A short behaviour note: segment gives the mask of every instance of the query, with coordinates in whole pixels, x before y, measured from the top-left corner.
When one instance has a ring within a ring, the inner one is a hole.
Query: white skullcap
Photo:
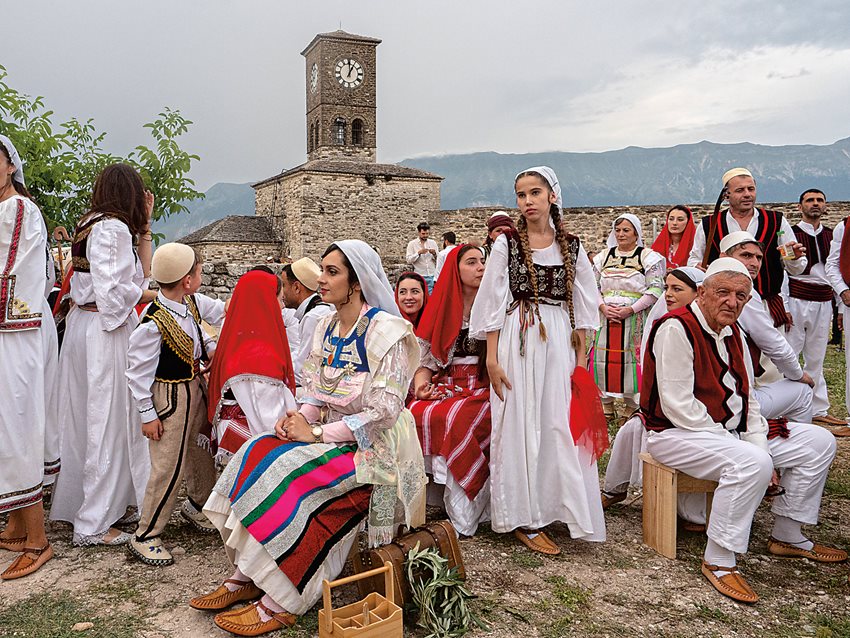
[[[745,266],[741,262],[736,259],[728,257],[721,257],[711,263],[705,273],[705,282],[713,275],[726,272],[731,272],[743,274],[749,279],[751,279],[751,275]]]
[[[308,257],[302,257],[291,264],[292,273],[304,287],[315,292],[318,288],[318,278],[321,273],[320,267]]]
[[[750,171],[745,168],[739,167],[737,168],[733,168],[724,173],[722,179],[722,183],[724,188],[732,178],[739,176],[744,176],[753,177]]]
[[[195,252],[189,245],[174,242],[161,245],[154,253],[151,265],[151,274],[155,281],[162,285],[175,283],[190,273],[195,262]]]
[[[741,244],[750,243],[759,243],[749,231],[735,231],[725,236],[720,242],[720,253],[728,253],[729,249]]]

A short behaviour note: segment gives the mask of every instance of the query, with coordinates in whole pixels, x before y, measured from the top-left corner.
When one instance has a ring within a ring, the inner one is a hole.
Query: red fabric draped
[[[693,246],[696,228],[693,219],[692,211],[687,206],[688,218],[686,226],[672,261],[668,258],[671,239],[666,223],[653,243],[651,249],[664,256],[667,261],[667,269],[670,270],[682,266],[687,266],[688,257]]]
[[[841,244],[839,258],[839,269],[846,286],[850,284],[850,215],[844,221],[844,232]]]
[[[276,276],[262,271],[248,271],[238,282],[234,290],[228,311],[212,362],[209,387],[208,413],[210,421],[214,420],[224,383],[236,375],[253,374],[283,380],[291,391],[295,393],[295,381],[290,351],[277,294]]]
[[[577,366],[572,374],[571,381],[570,428],[575,444],[590,453],[594,462],[600,458],[609,445],[607,422],[603,410],[601,400],[601,393],[592,376],[586,368]]]
[[[423,277],[415,272],[407,271],[398,276],[400,280],[402,276],[406,279],[413,278],[419,282],[423,290],[423,307],[414,315],[408,315],[400,303],[398,295],[399,283],[397,283],[394,291],[396,304],[402,316],[413,324],[414,328],[417,327],[428,304],[429,297],[428,286]]]
[[[446,362],[451,348],[461,331],[463,320],[463,295],[458,262],[459,251],[467,244],[460,244],[448,253],[439,277],[435,285],[428,304],[416,330],[416,335],[430,343],[432,352],[439,361]]]
[[[52,313],[55,318],[59,312],[63,298],[70,293],[70,283],[74,270],[72,264],[65,275],[53,307]]]

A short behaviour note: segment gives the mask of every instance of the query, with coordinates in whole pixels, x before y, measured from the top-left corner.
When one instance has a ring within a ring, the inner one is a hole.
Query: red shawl
[[[687,266],[688,257],[693,246],[696,228],[693,219],[692,211],[687,206],[688,219],[677,249],[672,261],[668,258],[671,239],[666,223],[653,243],[651,249],[664,256],[667,261],[667,267],[668,271],[682,266]]]
[[[294,394],[295,384],[291,355],[276,291],[277,287],[276,276],[262,271],[249,271],[237,282],[212,362],[209,387],[208,413],[210,421],[214,420],[224,384],[236,375],[251,374],[282,380]]]
[[[460,244],[451,250],[447,255],[439,277],[435,285],[429,302],[416,330],[416,335],[431,344],[432,353],[442,363],[447,363],[449,353],[462,328],[463,318],[463,294],[458,261],[459,250],[466,244]]]
[[[422,276],[417,273],[411,271],[407,271],[399,274],[399,280],[403,277],[406,279],[413,279],[419,282],[423,290],[423,307],[414,315],[408,315],[400,303],[398,295],[399,283],[397,283],[394,292],[396,305],[401,313],[402,317],[411,322],[415,329],[421,320],[429,299],[428,285]]]

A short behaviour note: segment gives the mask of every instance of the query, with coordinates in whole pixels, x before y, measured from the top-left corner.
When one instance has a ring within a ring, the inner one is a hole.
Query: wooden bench
[[[677,498],[679,494],[694,493],[706,493],[706,524],[709,519],[714,491],[719,483],[715,481],[698,479],[665,465],[654,459],[649,453],[643,452],[639,456],[643,464],[643,542],[663,556],[676,559],[677,507]]]

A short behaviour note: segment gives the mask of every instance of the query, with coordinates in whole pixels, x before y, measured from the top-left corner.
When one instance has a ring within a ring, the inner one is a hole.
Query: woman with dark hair
[[[492,437],[490,447],[491,526],[495,532],[512,532],[528,549],[550,555],[560,554],[560,549],[543,529],[556,521],[567,524],[571,538],[595,541],[605,540],[605,523],[600,501],[596,458],[607,445],[607,432],[596,389],[586,370],[586,331],[598,328],[599,297],[589,260],[578,239],[564,230],[561,214],[561,189],[554,171],[547,167],[534,167],[517,175],[514,186],[521,216],[516,231],[507,230],[495,240],[470,318],[471,337],[487,339],[487,370],[491,385]],[[574,390],[580,386],[584,399],[576,404]],[[592,411],[592,418],[577,417],[578,413]]]
[[[56,331],[46,296],[52,285],[53,269],[48,247],[48,234],[41,212],[31,199],[25,186],[22,161],[10,138],[0,135],[0,267],[4,268],[0,282],[0,361],[4,362],[4,371],[0,378],[0,439],[0,514],[8,514],[8,523],[0,535],[0,548],[19,554],[0,576],[4,581],[30,575],[53,557],[53,551],[46,538],[44,525],[43,486],[53,482],[59,469],[58,446],[52,445],[56,418],[55,394],[58,348]]]
[[[417,327],[426,307],[429,297],[428,287],[424,277],[414,272],[403,272],[398,278],[395,290],[395,302],[403,317],[412,323],[414,328]]]
[[[323,579],[332,580],[340,573],[364,521],[368,521],[368,539],[371,547],[391,542],[398,524],[415,525],[424,522],[425,473],[412,415],[404,407],[405,394],[419,360],[419,346],[408,322],[401,319],[378,254],[362,241],[350,240],[333,243],[323,256],[319,290],[323,301],[333,305],[336,311],[320,319],[313,339],[313,348],[304,366],[305,404],[277,422],[275,432],[250,439],[230,461],[203,510],[220,532],[235,571],[217,590],[191,600],[191,607],[222,612],[215,617],[215,625],[237,635],[257,635],[292,625],[321,598]],[[263,596],[258,602],[230,611],[223,611],[231,604]]]
[[[683,205],[675,205],[667,212],[664,226],[651,246],[653,250],[666,258],[666,266],[668,270],[687,265],[688,257],[693,246],[694,238],[696,230],[691,209]]]
[[[426,311],[417,330],[422,353],[413,383],[415,400],[408,406],[415,419],[427,469],[432,476],[449,518],[457,531],[466,536],[474,535],[479,523],[489,519],[489,443],[491,434],[489,380],[487,376],[485,342],[469,338],[469,316],[485,270],[482,249],[463,243],[448,254],[432,295],[432,303]]]
[[[137,303],[154,300],[156,293],[147,290],[151,259],[150,221],[154,202],[135,169],[125,163],[106,166],[94,184],[91,209],[76,226],[72,244],[73,273],[69,287],[74,305],[67,318],[59,372],[61,452],[64,470],[57,484],[49,517],[73,523],[73,542],[78,545],[126,543],[131,536],[111,526],[124,516],[124,523],[138,520],[133,514],[125,517],[128,507],[141,507],[150,468],[147,442],[141,433],[141,422],[125,377],[129,337],[139,321],[134,309]]]

